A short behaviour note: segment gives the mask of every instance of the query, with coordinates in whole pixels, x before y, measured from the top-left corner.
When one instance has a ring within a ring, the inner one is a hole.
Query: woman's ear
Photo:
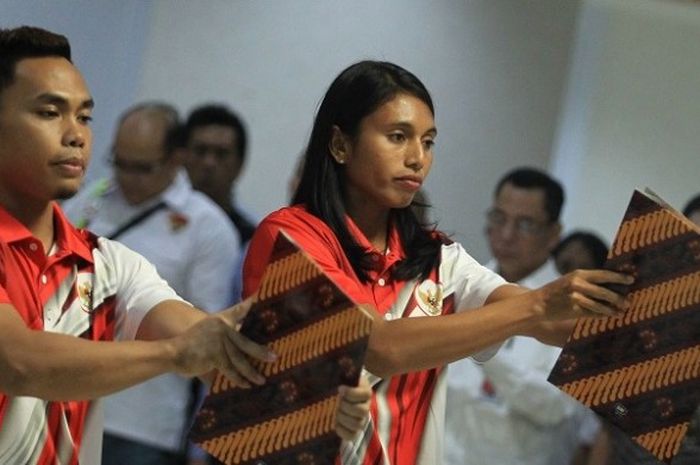
[[[334,125],[332,128],[331,140],[329,142],[329,151],[337,163],[342,165],[347,161],[349,142],[347,137],[343,133],[338,126]]]

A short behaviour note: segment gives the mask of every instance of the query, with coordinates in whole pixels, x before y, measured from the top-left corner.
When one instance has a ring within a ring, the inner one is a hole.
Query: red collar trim
[[[83,230],[78,230],[69,222],[56,202],[52,202],[54,222],[54,237],[59,251],[66,251],[74,253],[90,263],[93,263],[93,259],[90,246],[87,240],[89,233]],[[7,243],[11,243],[33,238],[32,233],[21,223],[4,208],[0,205],[0,241]]]
[[[55,238],[59,250],[68,251],[74,253],[90,263],[94,262],[90,245],[87,239],[90,234],[88,231],[75,228],[65,216],[61,208],[54,201],[53,208],[54,212]]]
[[[345,217],[347,226],[350,233],[358,244],[365,249],[366,252],[384,256],[390,263],[405,258],[405,254],[398,231],[393,221],[390,221],[388,239],[388,253],[385,254],[375,248],[366,237],[350,216],[346,215]]]
[[[0,206],[0,241],[10,244],[9,243],[15,242],[27,239],[32,237],[31,232],[21,223],[8,212],[4,207]]]

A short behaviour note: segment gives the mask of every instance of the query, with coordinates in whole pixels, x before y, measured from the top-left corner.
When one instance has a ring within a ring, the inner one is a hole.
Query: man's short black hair
[[[697,211],[700,211],[700,193],[693,198],[689,201],[683,210],[683,214],[688,217],[692,214]]]
[[[214,125],[218,125],[232,128],[236,135],[236,149],[242,165],[245,160],[247,145],[247,135],[245,127],[241,118],[229,108],[223,105],[217,104],[206,104],[196,108],[191,112],[184,125],[182,137],[185,144],[189,143],[193,130],[199,127]]]
[[[494,192],[494,197],[498,195],[504,185],[509,184],[522,189],[538,189],[544,191],[545,201],[544,207],[550,222],[558,222],[564,201],[564,192],[560,183],[544,172],[537,169],[526,167],[521,167],[513,170],[502,177],[498,183]]]
[[[607,258],[609,248],[603,240],[599,236],[592,232],[588,231],[576,230],[567,235],[555,248],[552,252],[553,257],[557,257],[568,244],[578,241],[590,254],[593,260],[595,268],[602,268]]]
[[[23,59],[54,56],[62,57],[71,62],[71,53],[69,41],[66,37],[40,28],[28,26],[22,26],[17,28],[7,29],[0,29],[0,92],[12,84],[15,77],[15,70],[17,62]]]

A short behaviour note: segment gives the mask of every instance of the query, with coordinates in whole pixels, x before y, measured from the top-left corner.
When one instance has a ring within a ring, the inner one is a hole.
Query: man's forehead
[[[61,57],[33,57],[22,59],[16,63],[13,83],[8,87],[8,91],[14,87],[18,90],[27,94],[28,98],[36,99],[59,98],[83,103],[92,101],[87,85],[80,71],[69,61]]]
[[[494,206],[513,216],[546,216],[545,201],[545,193],[543,189],[535,188],[523,188],[506,183],[497,194],[494,200]]]
[[[233,127],[219,124],[211,124],[207,125],[198,126],[192,129],[191,140],[193,142],[198,142],[222,144],[234,144],[238,135],[236,131]]]

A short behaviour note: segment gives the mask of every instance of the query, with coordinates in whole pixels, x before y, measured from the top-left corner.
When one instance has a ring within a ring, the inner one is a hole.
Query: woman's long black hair
[[[433,103],[428,91],[418,78],[408,71],[392,63],[375,61],[363,61],[346,68],[331,84],[318,110],[306,152],[300,181],[292,200],[293,204],[304,204],[309,212],[323,220],[334,232],[359,278],[364,282],[368,281],[368,271],[372,265],[367,255],[350,234],[345,221],[346,210],[343,196],[345,177],[342,165],[335,162],[329,149],[334,125],[349,137],[355,137],[362,119],[399,94],[404,93],[414,96],[424,102],[434,115]],[[438,261],[442,240],[420,223],[411,206],[392,210],[392,218],[406,252],[407,258],[398,263],[394,272],[397,279],[406,280],[420,277],[425,279]]]

